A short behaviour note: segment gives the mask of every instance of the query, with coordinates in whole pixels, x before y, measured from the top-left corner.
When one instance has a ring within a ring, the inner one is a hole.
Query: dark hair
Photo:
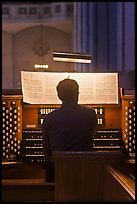
[[[61,101],[66,101],[70,102],[77,101],[78,99],[79,87],[78,83],[75,80],[67,78],[59,82],[56,88],[57,90],[58,96]]]

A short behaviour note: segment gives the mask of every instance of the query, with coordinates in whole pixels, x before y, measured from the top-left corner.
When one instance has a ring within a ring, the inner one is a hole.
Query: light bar
[[[53,54],[53,60],[58,61],[67,62],[71,62],[86,63],[91,63],[91,55],[87,54],[80,53],[76,53],[60,52],[54,51]]]

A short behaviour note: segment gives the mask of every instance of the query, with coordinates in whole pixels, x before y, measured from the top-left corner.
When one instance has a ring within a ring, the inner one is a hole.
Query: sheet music
[[[58,99],[56,89],[58,82],[66,78],[69,78],[74,79],[78,82],[79,86],[79,104],[118,104],[118,74],[116,73],[79,73],[57,72],[35,72],[21,71],[21,79],[23,98],[23,102],[29,103],[32,104],[61,104],[61,101]]]

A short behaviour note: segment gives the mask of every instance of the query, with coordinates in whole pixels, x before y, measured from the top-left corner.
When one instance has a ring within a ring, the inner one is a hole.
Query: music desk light
[[[63,52],[53,51],[53,60],[58,61],[67,62],[71,62],[86,63],[91,63],[91,55],[87,54],[79,53],[75,53]]]

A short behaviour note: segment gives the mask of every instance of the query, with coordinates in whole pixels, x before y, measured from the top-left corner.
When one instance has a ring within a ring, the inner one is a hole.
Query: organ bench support
[[[41,179],[12,179],[9,180],[3,180],[2,183],[2,201],[5,202],[43,202],[54,201],[55,184],[53,183],[48,183]]]

